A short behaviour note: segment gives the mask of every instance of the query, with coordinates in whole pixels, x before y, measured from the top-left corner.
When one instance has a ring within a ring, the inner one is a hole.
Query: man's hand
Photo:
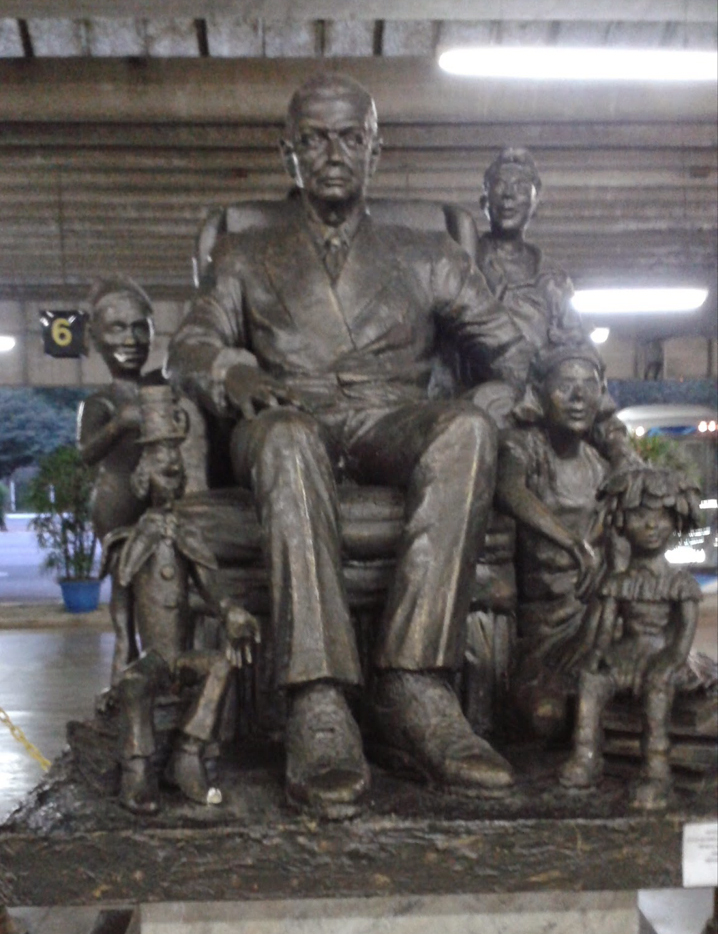
[[[234,364],[227,372],[225,379],[225,390],[228,401],[248,420],[255,418],[258,412],[266,408],[273,408],[285,405],[300,407],[300,400],[287,388],[260,369],[243,364]]]
[[[228,660],[235,668],[240,668],[245,664],[250,665],[253,661],[252,645],[259,645],[261,641],[260,627],[256,618],[231,598],[224,598],[220,604],[222,619],[228,639],[228,644],[225,652]]]

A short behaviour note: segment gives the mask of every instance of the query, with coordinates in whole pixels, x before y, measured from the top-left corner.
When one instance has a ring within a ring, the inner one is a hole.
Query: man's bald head
[[[286,169],[298,187],[302,189],[305,200],[331,225],[355,210],[361,210],[368,181],[375,172],[381,149],[374,101],[366,89],[352,78],[335,72],[315,74],[295,92],[289,105],[285,138],[279,142]]]
[[[352,104],[372,137],[378,134],[378,121],[375,103],[370,93],[358,82],[349,76],[336,72],[321,72],[312,76],[294,92],[289,104],[285,131],[287,140],[292,139],[297,123],[305,113],[307,101],[314,105],[323,101],[329,103],[339,98]]]

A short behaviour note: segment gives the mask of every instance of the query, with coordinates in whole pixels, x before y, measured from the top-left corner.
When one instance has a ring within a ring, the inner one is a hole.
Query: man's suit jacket
[[[494,297],[467,254],[446,234],[375,224],[368,215],[360,222],[339,277],[333,282],[323,263],[301,204],[287,206],[287,220],[279,227],[227,235],[215,254],[216,284],[198,297],[171,343],[167,370],[183,387],[217,415],[229,414],[220,387],[231,363],[251,361],[298,391],[315,407],[380,405],[389,407],[424,399],[438,336],[442,332],[486,379],[511,377],[513,360],[526,357],[527,346],[516,326]]]

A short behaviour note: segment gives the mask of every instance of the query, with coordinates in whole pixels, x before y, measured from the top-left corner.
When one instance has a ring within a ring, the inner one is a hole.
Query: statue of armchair
[[[229,427],[208,415],[207,490],[188,493],[178,506],[179,514],[198,527],[215,554],[220,568],[212,576],[218,597],[232,596],[260,618],[268,615],[267,573],[262,561],[261,533],[250,492],[233,486],[225,444]],[[465,668],[460,691],[469,720],[481,734],[493,729],[493,710],[506,693],[508,668],[514,629],[515,581],[513,564],[514,524],[507,516],[494,512],[476,573],[468,632]],[[360,635],[363,659],[368,669],[373,624],[391,581],[394,553],[402,526],[404,505],[402,491],[393,488],[365,486],[345,481],[340,487],[345,582],[351,607]],[[251,201],[211,210],[198,233],[193,261],[195,285],[202,289],[213,284],[213,256],[218,246],[234,235],[252,228],[267,229],[281,223],[288,206],[286,201]],[[396,223],[429,231],[446,231],[473,255],[478,235],[472,214],[457,206],[417,200],[370,199],[369,204],[374,223]],[[461,393],[462,387],[450,357],[439,352],[429,392],[440,398]]]

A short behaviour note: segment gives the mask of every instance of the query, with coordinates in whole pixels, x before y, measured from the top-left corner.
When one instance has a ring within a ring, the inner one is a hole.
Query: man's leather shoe
[[[456,695],[440,676],[428,672],[386,671],[379,676],[374,701],[374,716],[379,745],[375,749],[378,758],[391,768],[407,772],[445,790],[474,795],[496,795],[504,793],[513,783],[512,767],[489,744],[474,733],[462,712]]]
[[[344,819],[354,816],[359,810],[358,800],[369,786],[370,776],[369,769],[363,754],[361,735],[341,690],[330,682],[313,682],[297,690],[292,697],[286,732],[286,793],[290,802],[328,819]]]
[[[153,764],[150,758],[141,756],[121,760],[121,779],[119,800],[122,806],[136,814],[146,816],[151,816],[159,813],[159,793],[157,779]]]

